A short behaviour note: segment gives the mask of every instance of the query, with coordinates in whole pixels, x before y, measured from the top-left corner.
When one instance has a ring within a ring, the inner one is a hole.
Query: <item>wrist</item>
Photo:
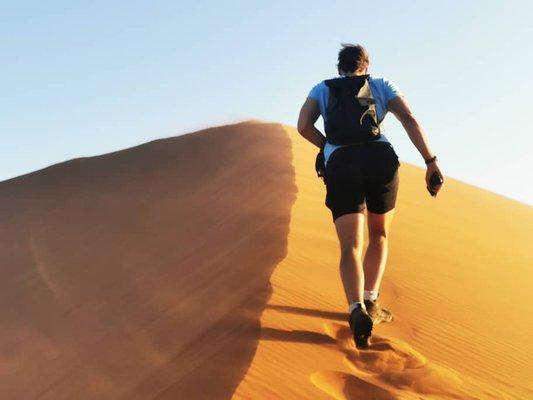
[[[436,163],[437,161],[437,157],[435,154],[435,156],[428,158],[427,158],[424,160],[426,165],[428,166],[433,163]]]

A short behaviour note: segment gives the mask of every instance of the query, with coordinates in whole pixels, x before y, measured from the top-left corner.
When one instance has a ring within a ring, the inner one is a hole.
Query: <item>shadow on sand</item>
[[[309,316],[329,319],[341,321],[347,321],[348,315],[347,313],[338,312],[307,308],[292,306],[269,304],[265,308],[271,309],[282,312],[292,313]]]

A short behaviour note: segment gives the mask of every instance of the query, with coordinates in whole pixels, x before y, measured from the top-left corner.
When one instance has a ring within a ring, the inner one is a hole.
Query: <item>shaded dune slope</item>
[[[160,140],[106,155],[72,160],[0,184],[0,321],[0,398],[23,399],[123,398],[128,399],[229,398],[249,366],[259,338],[259,318],[271,292],[269,278],[276,265],[286,256],[290,211],[296,196],[290,139],[280,125],[248,122],[209,129],[178,137]]]

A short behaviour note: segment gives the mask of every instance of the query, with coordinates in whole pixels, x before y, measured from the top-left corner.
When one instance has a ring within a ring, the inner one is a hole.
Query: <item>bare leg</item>
[[[368,213],[369,244],[364,259],[363,265],[365,278],[365,290],[370,290],[379,291],[386,264],[388,253],[388,242],[389,230],[394,214],[395,209],[393,209],[384,214],[377,214],[369,212]]]
[[[364,278],[362,263],[362,255],[364,224],[364,213],[350,213],[338,217],[335,221],[335,225],[339,240],[341,249],[340,268],[340,273],[348,304],[355,302],[363,302]]]

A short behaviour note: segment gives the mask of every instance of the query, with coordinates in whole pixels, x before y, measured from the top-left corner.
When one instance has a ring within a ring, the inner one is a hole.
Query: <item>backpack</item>
[[[357,76],[348,76],[330,79],[324,81],[329,88],[329,94],[328,103],[324,120],[324,125],[327,141],[332,144],[337,145],[359,144],[376,140],[381,136],[377,115],[375,100],[372,94],[369,83],[369,74]]]

